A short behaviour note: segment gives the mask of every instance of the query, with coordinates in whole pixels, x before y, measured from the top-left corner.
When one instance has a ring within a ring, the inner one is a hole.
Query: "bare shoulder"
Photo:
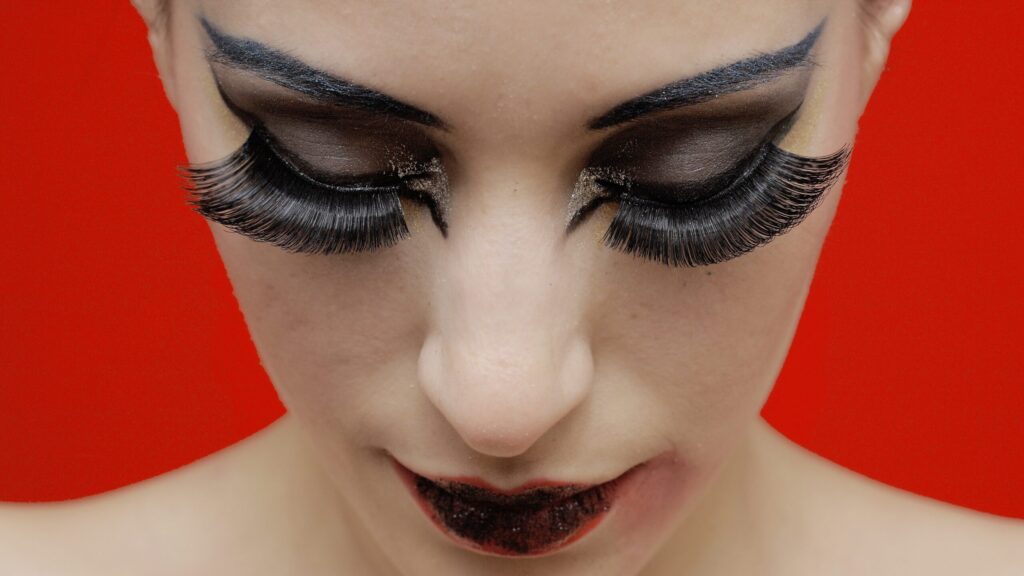
[[[277,450],[280,435],[274,424],[241,442],[168,473],[106,493],[63,502],[28,504],[0,503],[0,576],[14,575],[200,574],[215,573],[232,559],[232,550],[246,546],[245,532],[239,526],[266,525],[276,512],[255,506],[257,491],[275,489],[271,485],[281,480],[269,471],[272,459],[266,455]]]
[[[874,514],[881,521],[889,521],[894,529],[888,532],[894,535],[894,542],[903,542],[908,555],[906,568],[922,568],[933,574],[983,574],[995,576],[1024,574],[1024,521],[985,513],[936,500],[893,488],[858,475],[857,479],[879,493],[874,499]],[[894,558],[902,550],[891,543],[888,548]],[[895,515],[903,515],[903,522],[894,519]]]
[[[61,506],[48,503],[34,504],[12,503],[0,503],[0,575],[4,576],[18,574],[57,574],[62,567],[59,560],[45,557],[54,555],[54,548],[47,545],[47,541],[56,542],[63,539],[62,531],[67,525],[61,521],[63,515]]]
[[[1024,521],[985,513],[925,497],[884,484],[841,466],[802,448],[773,430],[763,440],[774,456],[785,460],[782,482],[789,484],[801,494],[800,514],[812,519],[813,528],[802,535],[808,541],[817,542],[826,554],[811,561],[821,564],[806,567],[810,572],[854,574],[919,574],[942,575],[983,574],[991,576],[1013,576],[1024,574]],[[844,571],[838,572],[826,568],[826,564],[844,567]]]

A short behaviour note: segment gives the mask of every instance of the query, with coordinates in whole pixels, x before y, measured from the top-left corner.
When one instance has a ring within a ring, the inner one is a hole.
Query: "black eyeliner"
[[[805,157],[783,150],[774,143],[767,143],[761,159],[749,174],[707,202],[672,206],[648,201],[639,196],[624,197],[603,238],[605,246],[670,266],[696,267],[720,263],[735,258],[769,242],[799,224],[821,201],[825,193],[837,181],[848,163],[850,148],[844,147],[835,153],[820,157]]]
[[[330,254],[366,251],[390,246],[409,236],[400,196],[410,198],[427,206],[442,235],[447,235],[447,215],[450,210],[445,173],[437,156],[428,162],[379,157],[381,171],[364,175],[324,172],[291,153],[259,119],[232,103],[214,70],[218,90],[225,104],[251,128],[250,136],[237,151],[222,161],[184,168],[193,207],[205,217],[254,239],[296,252]],[[592,196],[569,217],[569,232],[602,202],[618,201],[618,209],[603,239],[608,247],[673,266],[700,266],[729,260],[769,241],[803,220],[841,173],[849,156],[848,148],[821,158],[804,157],[778,149],[775,139],[790,128],[794,111],[774,125],[748,156],[713,177],[678,184],[638,182],[630,171],[647,163],[588,168],[577,182],[572,201]],[[387,96],[315,69],[285,53],[252,40],[227,35],[199,17],[214,47],[206,53],[209,61],[252,73],[270,82],[328,103],[444,128],[438,118]],[[824,26],[824,21],[797,43],[769,54],[761,54],[671,84],[624,103],[590,123],[591,130],[627,122],[650,113],[704,102],[718,95],[746,90],[771,81],[793,69],[814,65],[809,55]],[[661,174],[697,172],[682,165]],[[737,130],[738,149],[746,149],[742,130]],[[663,158],[672,164],[676,155],[668,154]],[[280,120],[270,120],[280,130]]]
[[[191,205],[202,216],[256,241],[269,243],[288,251],[318,254],[343,254],[370,251],[391,246],[410,235],[400,200],[402,190],[396,187],[378,188],[364,186],[342,187],[327,187],[318,182],[298,178],[292,168],[283,163],[257,126],[239,149],[222,160],[181,168]],[[430,203],[430,199],[413,190],[409,192],[412,197]]]

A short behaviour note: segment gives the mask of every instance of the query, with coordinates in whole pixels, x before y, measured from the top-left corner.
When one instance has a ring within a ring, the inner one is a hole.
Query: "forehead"
[[[197,11],[235,35],[246,36],[282,50],[318,68],[371,87],[437,114],[464,133],[486,126],[489,131],[533,133],[571,129],[620,102],[661,85],[760,52],[773,51],[799,40],[827,15],[828,0],[634,0],[615,2],[595,0],[526,0],[504,1],[458,0],[210,0],[198,2]]]

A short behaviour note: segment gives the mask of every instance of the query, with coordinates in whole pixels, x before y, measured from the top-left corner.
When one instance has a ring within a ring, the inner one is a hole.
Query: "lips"
[[[396,469],[422,509],[440,530],[458,543],[478,551],[507,556],[533,556],[552,552],[574,542],[596,527],[611,509],[621,484],[629,472],[602,484],[590,485],[544,482],[509,491],[500,490],[478,480],[460,480],[424,477],[409,470],[396,461]]]

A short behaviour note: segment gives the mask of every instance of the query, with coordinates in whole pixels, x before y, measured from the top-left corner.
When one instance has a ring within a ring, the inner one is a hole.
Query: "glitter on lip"
[[[457,542],[479,551],[504,556],[534,556],[552,552],[574,542],[596,527],[611,508],[619,485],[629,472],[603,484],[589,485],[535,481],[511,490],[500,490],[476,478],[430,479],[415,473],[394,461],[396,469],[422,509],[440,530]]]

